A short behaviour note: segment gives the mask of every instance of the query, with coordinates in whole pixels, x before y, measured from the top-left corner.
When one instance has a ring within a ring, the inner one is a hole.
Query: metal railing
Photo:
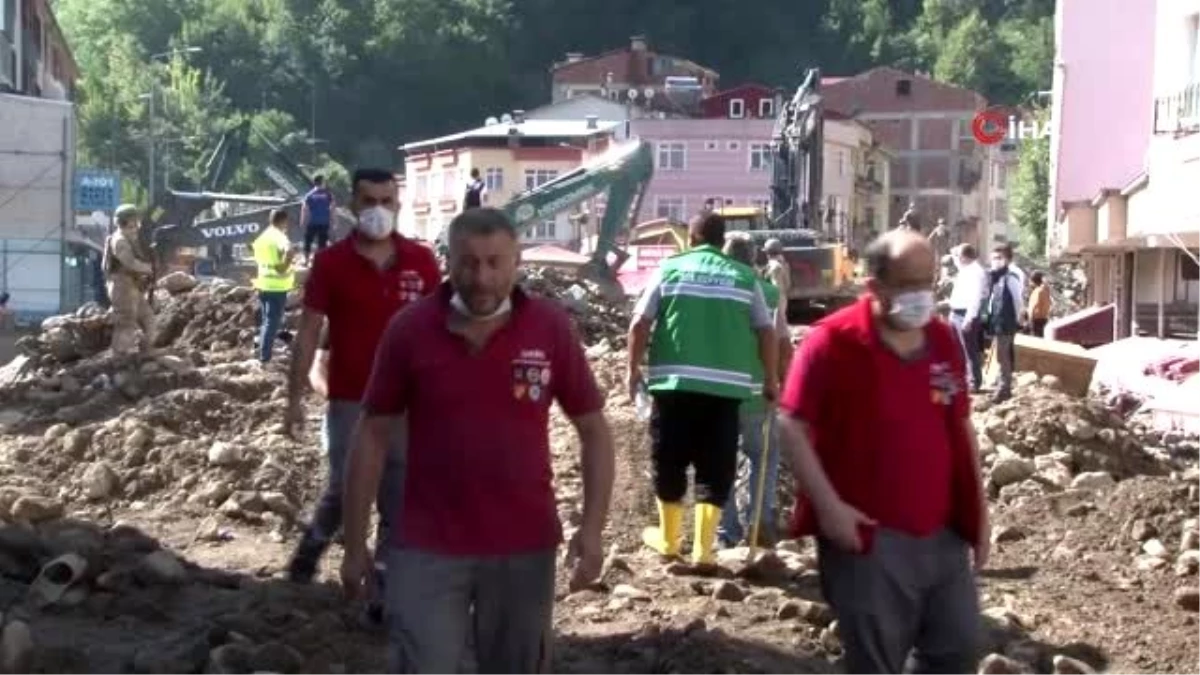
[[[1194,83],[1173,94],[1156,98],[1154,102],[1154,134],[1167,134],[1200,131],[1200,83]]]

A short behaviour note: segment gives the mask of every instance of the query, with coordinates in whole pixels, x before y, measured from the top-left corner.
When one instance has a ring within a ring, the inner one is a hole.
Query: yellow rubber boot
[[[694,530],[694,538],[692,552],[692,562],[697,565],[713,565],[717,562],[714,548],[716,533],[721,517],[722,509],[712,504],[699,503],[695,505]]]
[[[643,541],[645,545],[661,555],[668,556],[675,556],[679,555],[682,543],[683,513],[683,505],[679,503],[669,503],[658,500],[659,526],[646,528],[643,532]]]

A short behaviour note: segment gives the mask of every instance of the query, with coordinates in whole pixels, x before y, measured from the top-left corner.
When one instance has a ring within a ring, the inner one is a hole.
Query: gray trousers
[[[322,430],[323,440],[329,463],[329,481],[314,514],[310,536],[324,546],[337,534],[342,525],[344,481],[348,458],[354,443],[354,432],[361,413],[360,402],[345,400],[329,400]],[[383,567],[383,553],[388,548],[394,519],[400,508],[403,493],[404,465],[407,426],[402,424],[394,429],[387,460],[377,495],[377,506],[379,517],[376,551],[377,567]]]
[[[817,542],[822,589],[836,616],[845,653],[845,670],[852,673],[902,673],[907,662],[912,673],[973,673],[976,669],[980,633],[979,602],[966,542],[948,529],[921,539],[879,527],[870,552],[863,555],[845,553],[824,539]]]
[[[390,550],[386,588],[393,673],[447,673],[468,672],[469,646],[473,646],[476,673],[543,673],[551,637],[556,565],[556,550],[508,556],[471,557],[445,556],[407,548]]]
[[[999,367],[999,379],[997,383],[997,393],[1006,394],[1011,394],[1013,386],[1013,376],[1015,364],[1015,334],[999,334],[994,336],[995,346],[995,352]]]

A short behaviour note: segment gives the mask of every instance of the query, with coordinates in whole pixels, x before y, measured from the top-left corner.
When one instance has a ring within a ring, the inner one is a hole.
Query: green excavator
[[[579,271],[579,276],[595,283],[608,295],[621,296],[623,292],[617,280],[617,271],[629,256],[618,243],[619,235],[627,229],[631,220],[640,209],[645,192],[653,173],[653,154],[649,143],[641,140],[632,140],[615,146],[600,156],[531,190],[519,194],[502,207],[520,232],[603,194],[605,201],[595,232],[595,244],[589,260]],[[581,214],[578,219],[586,233],[588,216]]]

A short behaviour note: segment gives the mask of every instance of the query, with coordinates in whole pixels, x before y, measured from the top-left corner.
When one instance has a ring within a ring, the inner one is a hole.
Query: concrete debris
[[[1142,429],[1128,427],[1123,419],[1096,400],[1076,398],[1060,391],[1036,377],[1018,377],[1013,398],[998,405],[984,399],[976,402],[974,417],[991,493],[1006,500],[1027,498],[1068,489],[1099,490],[1111,487],[1117,480],[1138,475],[1164,475],[1170,471],[1170,457],[1148,453]]]
[[[626,344],[632,306],[628,301],[613,301],[607,298],[597,285],[552,268],[531,268],[524,269],[523,287],[530,292],[559,300],[566,307],[573,317],[585,343],[590,346],[606,341],[614,349],[623,349]]]

